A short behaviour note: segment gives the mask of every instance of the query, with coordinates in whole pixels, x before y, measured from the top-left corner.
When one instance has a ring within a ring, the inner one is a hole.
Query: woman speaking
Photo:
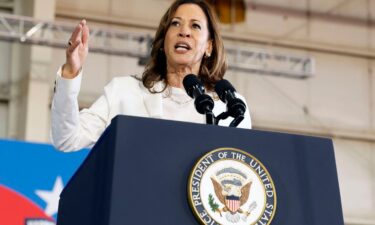
[[[110,123],[112,118],[119,114],[200,123],[205,123],[205,115],[198,113],[195,108],[194,101],[185,91],[183,85],[183,80],[187,74],[195,74],[202,82],[207,92],[214,100],[213,114],[217,115],[226,110],[226,106],[214,92],[215,83],[223,79],[227,66],[223,43],[219,30],[217,20],[212,10],[204,0],[177,0],[170,7],[161,19],[152,44],[151,57],[141,77],[133,76],[116,77],[104,88],[104,93],[90,108],[79,111],[77,98],[79,93],[83,71],[82,67],[87,57],[89,49],[89,28],[85,20],[81,21],[72,33],[66,52],[66,62],[59,70],[52,105],[52,141],[56,148],[63,151],[71,151],[93,146],[105,129]],[[243,128],[251,128],[250,112],[246,110],[243,121],[237,126]],[[230,118],[220,120],[219,125],[226,126],[230,124]],[[236,96],[246,102],[244,98],[236,93]]]

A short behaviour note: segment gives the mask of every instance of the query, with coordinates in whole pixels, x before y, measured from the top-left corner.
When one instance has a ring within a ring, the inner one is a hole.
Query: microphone
[[[185,76],[183,80],[183,84],[186,91],[189,96],[195,100],[194,102],[196,110],[201,114],[206,114],[206,123],[209,124],[215,124],[215,118],[213,112],[212,114],[212,110],[214,106],[214,102],[212,98],[206,94],[205,93],[205,89],[201,82],[197,77],[197,76],[193,74],[190,74]]]
[[[232,127],[236,127],[244,118],[244,114],[246,110],[246,104],[240,99],[235,96],[236,91],[229,81],[223,79],[219,81],[218,81],[215,86],[215,90],[219,97],[221,101],[223,101],[227,106],[227,112],[223,113],[219,115],[216,122],[217,122],[221,119],[225,119],[229,116],[233,117],[234,119],[230,125]]]

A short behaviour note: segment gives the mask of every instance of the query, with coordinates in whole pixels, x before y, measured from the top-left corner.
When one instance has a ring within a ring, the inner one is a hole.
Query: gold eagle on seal
[[[214,212],[218,212],[221,217],[224,212],[227,220],[233,223],[237,223],[240,219],[240,215],[243,215],[242,219],[246,222],[246,218],[250,215],[251,211],[256,208],[256,202],[251,203],[247,211],[240,208],[247,202],[249,198],[252,181],[248,179],[247,175],[241,171],[235,168],[231,167],[227,167],[216,172],[215,175],[211,176],[211,180],[214,188],[215,194],[218,199],[224,206],[220,209],[217,207],[211,207]]]

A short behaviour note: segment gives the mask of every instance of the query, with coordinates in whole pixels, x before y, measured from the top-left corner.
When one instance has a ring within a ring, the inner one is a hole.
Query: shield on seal
[[[240,207],[240,198],[236,196],[231,195],[233,196],[226,196],[225,201],[225,203],[228,209],[233,213],[237,212],[237,211]]]

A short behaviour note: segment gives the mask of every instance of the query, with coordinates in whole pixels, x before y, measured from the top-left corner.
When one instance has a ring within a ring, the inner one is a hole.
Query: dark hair
[[[207,89],[212,91],[216,82],[222,79],[226,71],[227,66],[223,43],[219,30],[216,15],[208,3],[203,0],[176,0],[170,7],[161,19],[159,26],[156,32],[151,51],[151,57],[145,68],[142,78],[143,85],[154,93],[158,91],[152,90],[155,83],[159,81],[163,81],[168,85],[167,76],[167,71],[166,56],[163,50],[164,42],[166,34],[170,26],[172,18],[179,7],[184,4],[197,4],[202,10],[207,18],[209,34],[209,37],[212,41],[212,51],[210,57],[203,57],[199,73],[199,77],[202,81]]]

